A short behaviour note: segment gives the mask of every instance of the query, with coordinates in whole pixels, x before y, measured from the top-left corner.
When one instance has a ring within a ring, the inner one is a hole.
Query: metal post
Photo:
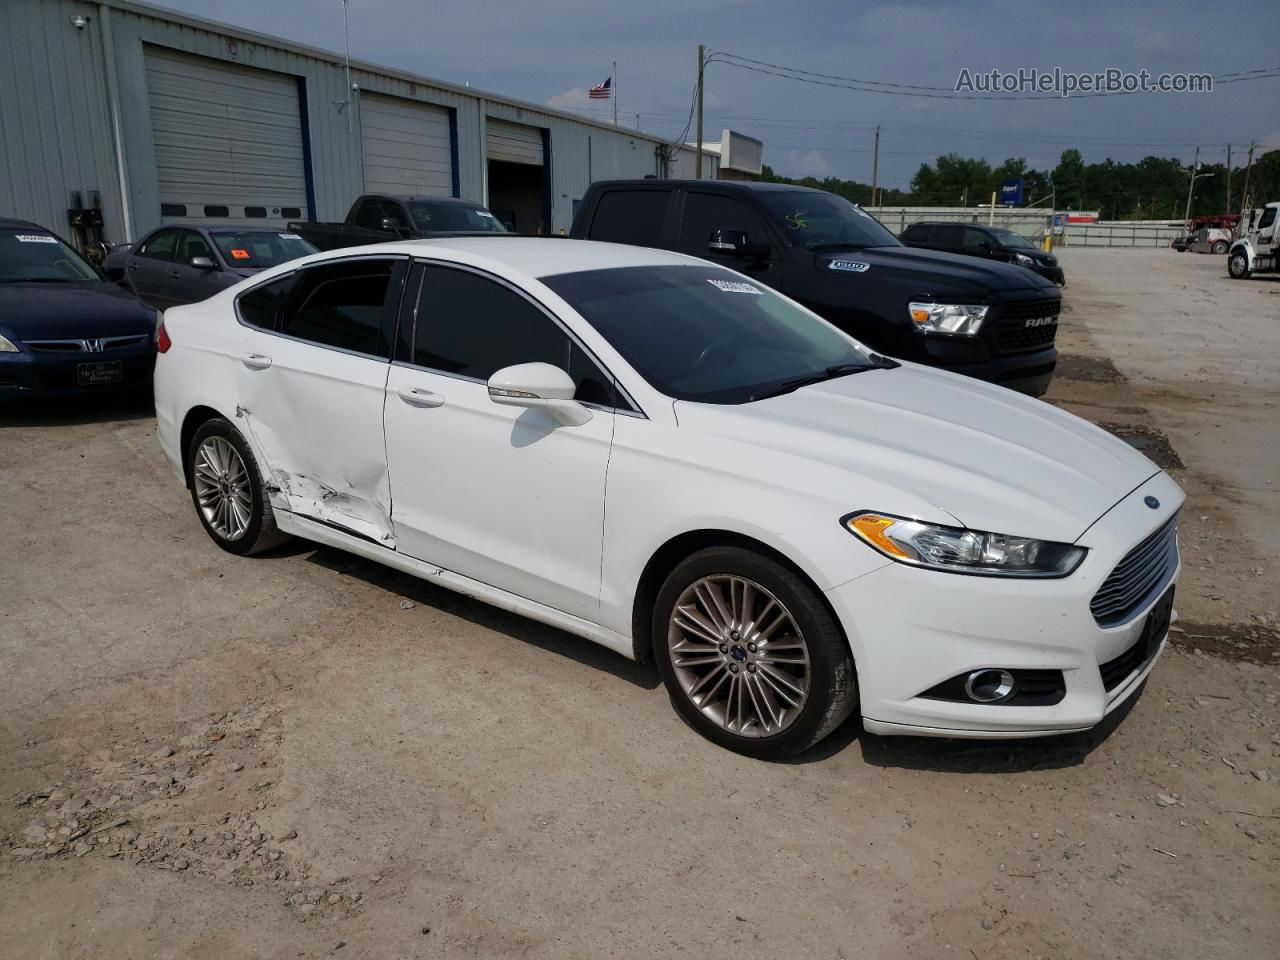
[[[873,160],[873,176],[871,200],[871,204],[874,208],[878,206],[878,153],[880,134],[880,127],[877,123],[875,130]]]
[[[1227,143],[1227,150],[1226,177],[1226,198],[1225,213],[1230,215],[1231,211],[1231,144]]]
[[[616,59],[612,61],[612,68],[611,80],[613,107],[613,118],[614,126],[617,127],[618,123],[618,87]]]
[[[1190,222],[1190,209],[1196,176],[1198,169],[1198,157],[1199,149],[1198,145],[1195,149],[1193,164],[1191,172],[1191,181],[1189,186],[1187,200],[1185,210],[1185,219]]]
[[[695,179],[702,179],[703,149],[703,91],[705,56],[705,49],[703,44],[698,44],[698,57],[696,95],[697,125],[696,144]]]
[[[129,180],[125,159],[114,46],[110,20],[111,12],[106,3],[99,3],[98,9],[100,26],[99,35],[103,49],[103,58],[109,114],[121,201],[121,207],[124,233],[123,240],[130,243],[134,238],[134,234]]]
[[[994,221],[994,213],[997,195],[997,193],[993,191],[991,195],[991,200],[988,223],[989,226],[993,225]]]

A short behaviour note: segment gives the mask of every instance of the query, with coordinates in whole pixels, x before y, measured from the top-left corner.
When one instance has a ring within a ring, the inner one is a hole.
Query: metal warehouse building
[[[99,195],[105,240],[130,240],[163,223],[256,222],[276,227],[291,219],[341,220],[356,195],[368,192],[449,195],[480,201],[524,233],[568,231],[576,204],[592,180],[624,177],[693,176],[694,152],[650,135],[389,68],[352,61],[348,88],[345,62],[335,54],[125,0],[4,0],[0,5],[0,215],[29,219],[65,233],[74,196]],[[708,152],[702,175],[715,177],[719,158]]]

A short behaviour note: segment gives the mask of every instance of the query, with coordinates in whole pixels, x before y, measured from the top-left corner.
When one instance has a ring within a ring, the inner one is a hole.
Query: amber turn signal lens
[[[897,522],[894,518],[885,517],[873,514],[861,514],[848,520],[847,525],[855,533],[885,553],[913,560],[911,555],[886,535],[886,531]]]

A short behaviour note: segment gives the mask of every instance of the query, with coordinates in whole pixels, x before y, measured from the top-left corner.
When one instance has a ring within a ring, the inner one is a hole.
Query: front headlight
[[[1050,578],[1066,576],[1076,568],[1085,554],[1085,549],[1073,545],[936,525],[869,512],[847,515],[842,521],[848,530],[880,552],[899,562],[950,572],[1028,578]]]
[[[1014,253],[1014,262],[1020,265],[1027,266],[1034,266],[1036,261],[1030,256],[1019,253]]]
[[[963,334],[971,335],[977,334],[988,311],[988,307],[979,305],[947,304],[921,302],[910,302],[909,307],[909,314],[917,329],[923,332]]]
[[[14,343],[4,336],[0,334],[0,353],[16,353],[20,352],[18,348]]]

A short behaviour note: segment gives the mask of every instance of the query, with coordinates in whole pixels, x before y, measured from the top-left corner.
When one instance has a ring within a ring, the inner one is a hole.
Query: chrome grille
[[[59,339],[25,340],[26,345],[34,350],[41,351],[85,352],[101,352],[136,345],[144,342],[150,337],[146,334],[84,339]]]
[[[1099,626],[1109,627],[1124,623],[1160,593],[1170,581],[1178,564],[1177,529],[1177,514],[1126,554],[1102,584],[1090,603],[1091,612]]]

